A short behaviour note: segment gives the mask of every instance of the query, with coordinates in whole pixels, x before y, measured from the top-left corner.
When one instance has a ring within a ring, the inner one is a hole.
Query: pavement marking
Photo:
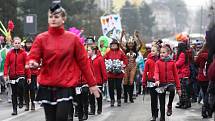
[[[26,111],[24,112],[19,114],[15,116],[13,116],[4,120],[1,121],[10,121],[22,116],[28,114],[28,113],[32,113],[34,111]],[[42,108],[43,107],[37,107],[39,108],[35,108],[35,112],[36,111]]]

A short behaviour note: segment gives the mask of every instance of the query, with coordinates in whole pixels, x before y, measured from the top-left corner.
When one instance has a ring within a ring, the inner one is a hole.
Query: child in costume
[[[155,85],[160,87],[155,90],[159,93],[160,109],[160,121],[165,121],[165,103],[166,91],[168,91],[170,92],[169,96],[169,100],[167,108],[167,116],[171,116],[172,114],[172,104],[174,99],[175,93],[175,87],[176,87],[178,94],[181,95],[180,82],[175,62],[171,59],[170,55],[171,53],[171,49],[169,46],[166,45],[162,46],[160,53],[160,60],[157,61],[155,65],[155,70],[154,74],[155,80]]]

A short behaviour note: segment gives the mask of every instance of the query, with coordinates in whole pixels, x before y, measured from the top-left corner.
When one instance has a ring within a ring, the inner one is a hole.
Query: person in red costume
[[[102,90],[104,82],[105,84],[107,80],[107,74],[105,64],[105,62],[102,56],[100,50],[99,52],[98,46],[97,46],[94,44],[90,45],[88,45],[88,52],[89,58],[91,62],[92,66],[99,89]],[[95,115],[95,97],[94,95],[90,95],[89,99],[90,105],[90,110],[91,108],[89,115]],[[97,114],[101,114],[102,112],[102,96],[98,97],[100,98],[96,98],[98,107],[97,108]]]
[[[31,82],[30,84],[26,83],[25,84],[25,94],[24,92],[25,96],[26,100],[25,99],[26,107],[25,111],[28,111],[29,109],[30,104],[29,106],[30,100],[31,102],[31,110],[35,110],[35,103],[34,105],[36,91],[37,89],[37,75],[39,74],[39,70],[38,68],[36,69],[32,69],[30,70]],[[30,38],[26,40],[25,45],[24,47],[27,53],[28,54],[31,48],[33,42],[33,38]]]
[[[111,72],[110,70],[108,73],[108,79],[109,93],[111,100],[110,104],[112,108],[114,105],[115,101],[114,92],[115,87],[117,91],[117,106],[121,107],[121,101],[122,89],[121,84],[122,86],[122,82],[124,75],[124,74],[122,70],[121,69],[120,72],[113,71],[115,70],[113,68]],[[125,54],[121,49],[120,51],[119,43],[116,39],[112,39],[112,42],[110,44],[110,51],[106,53],[107,54],[103,57],[107,60],[116,61],[116,60],[120,60],[123,64],[121,66],[123,67],[121,67],[122,69],[128,64],[128,60]]]
[[[27,58],[27,54],[25,50],[21,49],[21,39],[18,37],[14,37],[13,42],[13,44],[14,48],[10,50],[7,54],[4,66],[4,79],[8,81],[9,79],[10,81],[10,82],[12,90],[12,100],[13,110],[12,115],[17,115],[17,106],[18,102],[17,101],[17,97],[19,97],[19,108],[23,108],[24,86],[25,83],[29,84],[31,83],[30,76],[30,71],[29,69],[25,69],[25,65]],[[27,77],[28,78],[26,82],[25,77]]]
[[[145,63],[144,70],[142,78],[143,85],[143,89],[145,90],[147,86],[149,88],[151,100],[151,107],[152,119],[149,121],[156,121],[156,119],[158,116],[158,94],[155,89],[156,87],[152,85],[152,86],[149,85],[155,83],[154,74],[155,64],[156,62],[159,58],[159,53],[160,49],[158,45],[154,45],[151,49],[151,53],[148,54],[147,59]]]
[[[176,87],[178,94],[181,95],[180,81],[178,75],[178,73],[175,62],[171,59],[170,55],[171,53],[171,49],[169,45],[163,45],[160,52],[160,60],[157,61],[155,65],[155,71],[154,75],[155,81],[155,85],[160,87],[162,89],[163,87],[164,91],[162,93],[162,91],[160,92],[156,89],[159,93],[160,109],[161,117],[160,116],[160,121],[165,121],[165,101],[166,91],[168,91],[170,92],[169,96],[169,100],[167,108],[167,116],[171,116],[172,114],[172,104],[174,99],[175,93],[175,87]]]
[[[68,31],[64,30],[64,23],[66,19],[66,11],[58,4],[51,7],[48,12],[48,25],[49,23],[48,31],[42,33],[38,35],[35,40],[28,56],[28,61],[27,68],[37,68],[41,62],[42,63],[40,73],[38,77],[39,88],[36,100],[42,103],[44,108],[45,113],[46,121],[67,121],[69,111],[69,107],[72,105],[71,101],[73,97],[75,87],[77,86],[80,75],[80,70],[83,75],[86,79],[90,92],[94,94],[97,97],[99,97],[100,90],[96,87],[96,81],[90,68],[90,64],[88,58],[87,53],[84,47],[81,43],[79,37]]]

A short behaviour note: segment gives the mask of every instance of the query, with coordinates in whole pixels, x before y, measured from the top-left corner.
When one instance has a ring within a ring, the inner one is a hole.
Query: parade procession
[[[215,1],[211,0],[99,0],[52,0],[48,1],[36,0],[0,0],[0,108],[0,121],[215,121],[215,14]]]

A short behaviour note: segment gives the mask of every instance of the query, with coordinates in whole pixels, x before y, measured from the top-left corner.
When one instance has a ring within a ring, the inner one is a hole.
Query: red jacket
[[[149,79],[150,81],[154,80],[154,73],[156,60],[155,59],[152,55],[151,52],[149,55],[148,53],[147,59],[144,66],[144,69],[142,77],[143,82],[143,86],[146,86],[146,83]]]
[[[30,51],[30,53],[28,57],[28,60],[34,60],[39,63],[42,61],[42,64],[39,76],[38,77],[38,83],[41,85],[47,86],[64,87],[73,87],[77,86],[79,77],[80,77],[80,70],[86,79],[88,83],[89,86],[93,86],[96,85],[96,82],[92,72],[90,68],[90,64],[88,60],[88,56],[86,51],[84,47],[81,43],[79,37],[75,35],[68,31],[65,31],[63,27],[57,28],[53,28],[49,27],[48,32],[45,32],[38,35],[35,40]]]
[[[128,60],[125,54],[122,50],[110,50],[109,53],[108,51],[104,57],[106,59],[112,59],[110,60],[119,59],[121,61],[123,61],[124,65],[127,65],[128,64]],[[110,72],[108,72],[108,78],[123,78],[124,76],[124,74],[123,73],[119,74],[115,74]]]
[[[176,62],[176,65],[178,70],[178,74],[180,79],[183,78],[191,76],[190,75],[189,61],[186,65],[185,62],[185,55],[182,51],[182,54],[181,52]]]
[[[201,52],[197,55],[196,63],[198,67],[198,73],[197,80],[200,81],[209,81],[206,76],[206,72],[203,71],[207,71],[203,69],[205,69],[205,64],[207,61],[208,55],[208,51],[206,50]]]
[[[4,76],[9,76],[10,79],[14,79],[18,77],[19,76],[27,76],[28,79],[30,79],[30,73],[29,69],[25,69],[25,65],[27,60],[27,53],[22,49],[17,50],[13,49],[12,49],[7,53],[5,62],[4,67]]]
[[[166,62],[160,59],[160,60],[157,61],[155,65],[155,71],[154,76],[155,80],[160,82],[161,84],[164,83],[164,84],[167,83],[175,83],[176,85],[177,90],[181,89],[180,88],[180,81],[178,75],[178,73],[175,62],[172,60]]]
[[[98,52],[98,55],[97,53],[96,58],[92,59],[91,57],[92,67],[93,65],[93,70],[97,83],[97,84],[101,85],[106,82],[108,77],[107,78],[107,74],[105,64],[103,57],[102,57],[100,52]]]

